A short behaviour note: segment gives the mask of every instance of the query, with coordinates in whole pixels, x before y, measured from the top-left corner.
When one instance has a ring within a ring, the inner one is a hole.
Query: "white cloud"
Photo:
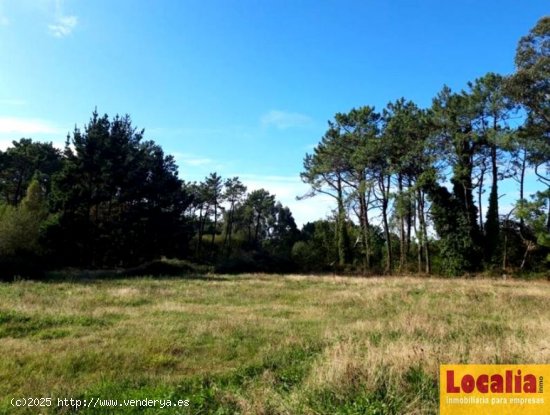
[[[203,157],[188,153],[174,152],[169,152],[176,160],[180,165],[185,165],[197,167],[198,166],[206,166],[214,164],[214,160],[206,157]]]
[[[283,111],[277,110],[271,110],[262,116],[260,121],[263,126],[273,126],[278,129],[286,129],[294,127],[302,127],[311,125],[313,121],[309,116],[302,114]]]
[[[12,117],[0,117],[0,134],[57,134],[63,132],[60,128],[47,121],[35,119]]]
[[[78,24],[78,17],[64,12],[64,6],[65,0],[19,0],[9,3],[0,0],[0,26],[5,26],[18,23],[17,20],[11,20],[12,15],[18,15],[22,14],[33,15],[38,15],[39,19],[44,22],[48,22],[47,25],[48,32],[55,37],[62,38],[71,34]],[[17,10],[17,14],[13,12]]]
[[[4,139],[0,139],[0,151],[5,151],[7,148],[12,146],[12,141],[14,140]]]
[[[65,144],[63,141],[57,140],[47,140],[33,139],[33,143],[35,141],[46,142],[50,142],[54,145],[53,146],[60,150],[64,149]],[[8,148],[13,146],[13,142],[15,140],[10,139],[0,139],[0,151],[4,151]]]
[[[79,19],[75,16],[61,16],[57,18],[55,23],[48,25],[48,29],[53,36],[58,38],[62,38],[70,35],[77,25]]]
[[[185,165],[186,164],[192,166],[197,166],[208,165],[213,163],[213,160],[212,160],[208,158],[188,158],[183,161]]]

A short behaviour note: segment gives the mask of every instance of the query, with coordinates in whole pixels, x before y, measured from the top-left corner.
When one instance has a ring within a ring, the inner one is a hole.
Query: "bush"
[[[4,280],[11,280],[16,277],[30,277],[35,278],[43,275],[43,258],[44,250],[41,243],[44,227],[49,216],[43,196],[43,191],[37,181],[33,180],[29,186],[26,196],[17,207],[5,205],[0,206],[0,278]]]

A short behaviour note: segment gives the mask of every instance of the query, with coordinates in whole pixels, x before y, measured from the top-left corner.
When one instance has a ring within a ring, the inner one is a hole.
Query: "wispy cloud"
[[[207,166],[212,165],[215,163],[212,159],[205,157],[198,156],[193,154],[177,152],[173,152],[171,153],[179,164],[184,165],[196,167],[199,166]]]
[[[79,20],[77,16],[73,14],[65,13],[64,8],[65,0],[20,0],[9,3],[0,0],[0,26],[17,25],[17,18],[12,19],[13,16],[23,13],[32,14],[36,14],[46,27],[49,34],[55,37],[62,38],[70,35],[78,25]]]
[[[76,27],[78,23],[78,17],[71,15],[66,14],[63,10],[63,0],[54,0],[54,14],[55,18],[54,22],[48,25],[48,29],[51,35],[55,37],[60,38],[66,37],[70,35]]]
[[[213,163],[213,160],[206,158],[191,158],[184,160],[184,163],[189,165],[192,166],[198,166],[209,165]]]
[[[284,111],[278,110],[272,110],[262,115],[260,122],[264,126],[272,126],[278,129],[286,129],[294,127],[302,127],[311,125],[313,121],[310,117],[304,114]]]
[[[54,134],[63,133],[62,129],[50,122],[44,120],[14,117],[0,117],[0,133],[5,134]]]
[[[61,38],[65,37],[71,34],[77,25],[79,19],[75,16],[61,16],[57,18],[55,23],[47,26],[50,32],[54,37]]]

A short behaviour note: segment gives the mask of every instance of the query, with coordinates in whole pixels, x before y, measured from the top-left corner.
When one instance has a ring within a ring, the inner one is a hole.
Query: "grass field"
[[[236,277],[216,276],[192,279],[154,279],[146,278],[76,282],[19,282],[0,285],[0,413],[77,413],[75,408],[57,407],[57,398],[92,399],[189,399],[189,407],[163,409],[157,407],[80,408],[79,413],[219,414],[436,414],[438,405],[438,367],[440,363],[550,363],[550,283],[543,281],[523,281],[398,278],[357,278],[245,275]],[[51,408],[13,408],[11,398],[46,397],[54,397]]]

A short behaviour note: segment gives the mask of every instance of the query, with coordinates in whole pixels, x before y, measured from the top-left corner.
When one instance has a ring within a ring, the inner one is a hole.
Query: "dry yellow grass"
[[[254,414],[383,413],[408,414],[436,413],[437,403],[437,372],[441,363],[550,363],[550,284],[545,281],[508,281],[484,279],[374,278],[245,275],[236,277],[213,276],[209,279],[136,279],[49,283],[27,282],[0,285],[0,398],[0,413],[12,413],[7,398],[18,396],[87,396],[91,394],[114,398],[176,396],[191,399],[191,411]]]

